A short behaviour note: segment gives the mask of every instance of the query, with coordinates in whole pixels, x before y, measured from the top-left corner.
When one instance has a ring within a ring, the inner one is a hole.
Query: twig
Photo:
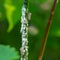
[[[50,28],[50,27],[52,23],[52,19],[54,15],[55,8],[56,6],[57,0],[54,0],[54,2],[50,15],[48,22],[45,33],[42,43],[42,44],[39,57],[38,60],[42,60],[42,59],[44,52],[47,40]]]

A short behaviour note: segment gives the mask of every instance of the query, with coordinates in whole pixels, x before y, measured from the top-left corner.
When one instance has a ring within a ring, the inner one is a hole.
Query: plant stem
[[[22,36],[21,34],[22,42],[22,47],[20,48],[21,54],[21,60],[28,60],[28,23],[27,14],[28,4],[28,0],[24,0],[23,3],[22,10],[21,23],[21,32]]]
[[[45,33],[44,37],[42,41],[42,44],[39,56],[38,60],[42,60],[42,59],[44,52],[47,40],[50,28],[50,27],[52,23],[52,19],[54,15],[55,8],[56,6],[57,0],[54,0],[54,2],[50,15],[48,22]]]

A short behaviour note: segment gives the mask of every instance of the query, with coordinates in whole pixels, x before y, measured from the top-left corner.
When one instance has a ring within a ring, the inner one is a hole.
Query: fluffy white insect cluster
[[[22,46],[20,50],[21,50],[21,60],[28,60],[28,23],[26,13],[27,15],[27,8],[26,10],[25,6],[22,7],[22,11],[21,22],[21,27],[22,39]]]

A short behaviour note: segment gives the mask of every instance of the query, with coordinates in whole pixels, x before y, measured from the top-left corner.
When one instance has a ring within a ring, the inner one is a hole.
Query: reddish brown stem
[[[54,2],[50,15],[48,22],[45,33],[44,37],[42,41],[42,44],[39,57],[38,60],[42,60],[42,59],[44,52],[47,40],[50,28],[50,27],[52,23],[52,19],[54,15],[55,8],[56,6],[57,0],[54,0]]]

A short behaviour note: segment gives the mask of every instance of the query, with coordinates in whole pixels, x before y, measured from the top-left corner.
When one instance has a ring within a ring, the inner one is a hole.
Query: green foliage
[[[21,23],[19,22],[21,19],[21,14],[22,2],[24,1],[20,0],[0,0],[0,44],[7,44],[13,46],[19,51],[19,49],[21,46],[21,40],[20,27]],[[30,31],[29,36],[28,40],[29,38],[29,60],[38,60],[38,57],[40,50],[42,39],[44,35],[47,23],[49,18],[52,5],[54,0],[29,0],[29,10],[32,14],[31,19],[29,22],[29,27],[32,26],[36,27],[38,32],[38,33],[34,35],[35,31],[36,32],[35,28],[34,30],[28,30]],[[54,18],[53,16],[53,20],[51,28],[49,32],[49,35],[46,47],[46,49],[43,60],[60,60],[60,1],[59,1],[56,8]],[[10,53],[12,49],[13,48],[9,47],[6,49],[7,46],[3,46],[5,47],[3,48],[7,50],[5,51],[9,50],[8,53],[10,50]],[[8,58],[10,58],[15,56],[16,57],[17,55],[12,55],[16,53],[16,51],[13,52],[11,57]],[[48,3],[48,1],[49,1],[51,2]],[[45,3],[46,5],[46,6],[44,5]],[[4,52],[5,54],[7,53],[5,52]],[[42,8],[41,6],[42,4]],[[0,54],[1,56],[1,52]],[[0,60],[2,60],[1,58]],[[47,5],[46,3],[47,2]]]
[[[9,25],[7,31],[8,32],[10,32],[16,24],[20,19],[21,15],[22,2],[21,0],[16,1],[18,0],[13,1],[11,0],[1,0],[3,1],[0,0],[0,3],[2,3],[0,6],[1,6],[0,13],[1,11],[2,15],[6,16],[4,17],[7,18]],[[3,10],[4,10],[4,11],[3,12]],[[3,17],[2,16],[2,18],[3,18]],[[1,20],[1,19],[0,18],[0,20]]]
[[[18,52],[14,49],[16,48],[9,47],[11,46],[0,45],[0,60],[12,60],[16,59],[14,60],[19,59],[19,57]]]

